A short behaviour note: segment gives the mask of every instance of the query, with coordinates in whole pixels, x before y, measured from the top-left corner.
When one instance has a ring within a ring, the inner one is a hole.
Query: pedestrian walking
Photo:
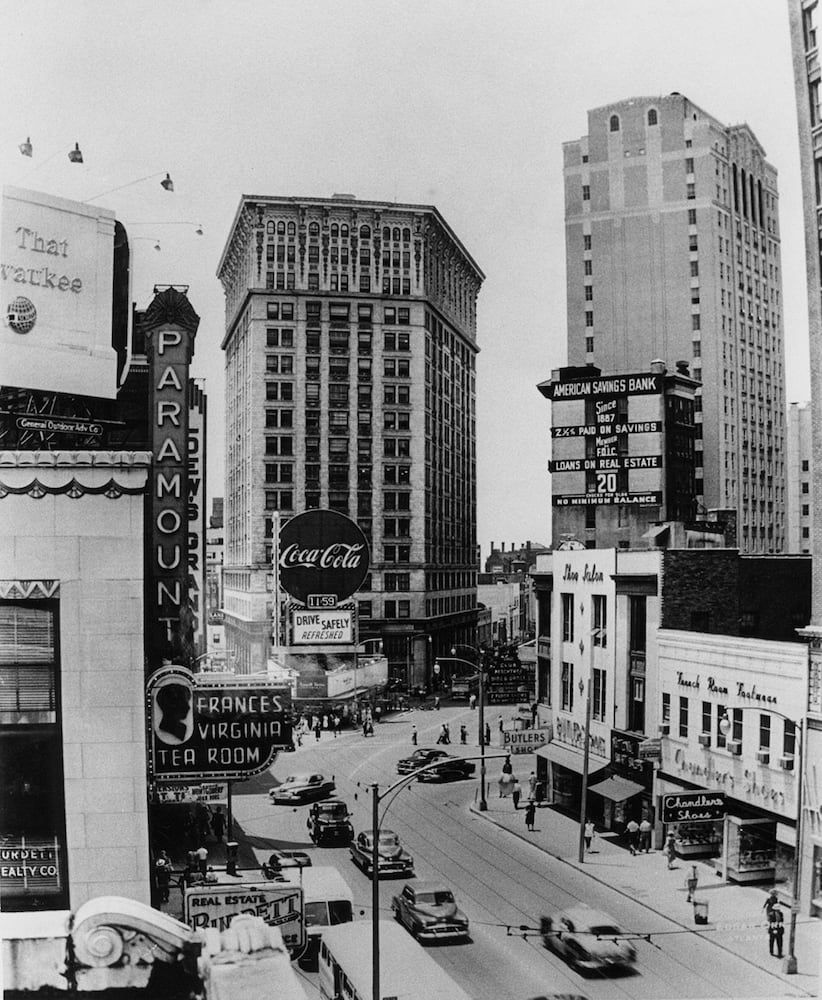
[[[515,810],[517,810],[521,795],[521,787],[517,779],[515,777],[512,784],[511,793]]]
[[[510,755],[507,755],[504,763],[502,767],[502,772],[505,774],[512,774],[513,770]]]
[[[205,876],[207,871],[208,851],[204,843],[201,843],[200,847],[194,852],[196,856],[199,873],[203,876]]]
[[[530,832],[534,832],[535,812],[535,804],[533,800],[529,799],[525,812],[525,819],[526,829]]]
[[[467,745],[467,737],[468,733],[467,728],[464,724],[460,724],[460,741],[461,745]]]
[[[528,782],[529,790],[529,799],[534,800],[536,797],[536,790],[537,780],[536,775],[534,771],[532,771],[529,776]]]
[[[532,727],[536,727],[539,706],[537,701],[531,704]]]
[[[327,714],[324,714],[322,718],[322,728],[326,730],[329,728],[329,718]]]
[[[638,851],[638,848],[640,829],[639,825],[633,817],[626,825],[626,832],[628,839],[629,848],[632,855],[636,855]]]
[[[695,895],[698,883],[698,873],[696,865],[692,865],[690,874],[686,878],[685,882],[688,894],[685,902],[695,902]]]
[[[380,705],[376,705],[374,709],[374,717],[378,723],[381,721],[381,717],[382,709]]]
[[[318,718],[315,722],[314,728],[315,740],[320,742],[322,730],[321,722]]]
[[[416,725],[412,725],[411,734],[411,739],[412,745],[416,746],[418,742],[418,733]]]
[[[199,842],[204,842],[210,831],[211,823],[211,815],[207,806],[201,802],[195,804],[195,814],[197,829],[197,838]]]
[[[169,898],[170,882],[172,870],[172,863],[170,857],[165,849],[161,849],[155,861],[155,875],[157,887],[160,895],[161,902],[168,902]]]
[[[663,851],[667,859],[667,866],[669,870],[673,868],[676,857],[675,836],[673,832],[669,832],[664,846]]]
[[[490,723],[486,722],[484,732],[484,745],[490,745],[491,741],[491,730]]]
[[[477,701],[477,696],[472,692],[469,698],[469,707],[471,710],[475,710]]]
[[[434,697],[434,706],[435,710],[440,710],[440,699],[438,695]]]
[[[341,719],[339,715],[335,713],[332,719],[332,724],[333,728],[334,738],[337,738],[338,736],[341,724]]]
[[[781,958],[783,954],[784,918],[781,910],[778,905],[772,908],[769,912],[768,930],[770,954]]]
[[[504,732],[504,725],[503,716],[500,714],[498,717],[498,728],[500,733]]]
[[[639,824],[639,851],[642,852],[649,853],[651,843],[652,825],[646,816]]]
[[[211,827],[217,842],[222,842],[226,826],[226,815],[222,812],[222,808],[219,804],[215,809],[215,811],[211,818]]]
[[[593,838],[595,833],[595,828],[592,821],[588,820],[585,824],[583,834],[585,845],[586,852],[591,852]]]

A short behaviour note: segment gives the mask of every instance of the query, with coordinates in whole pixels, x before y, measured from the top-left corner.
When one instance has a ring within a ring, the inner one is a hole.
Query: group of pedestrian
[[[638,824],[635,818],[631,818],[626,825],[625,832],[628,840],[628,844],[631,854],[634,855],[641,853],[649,853],[651,845],[652,826],[649,820],[645,818]]]
[[[450,732],[450,726],[446,723],[442,723],[439,735],[436,742],[439,744],[447,745],[451,743]]]

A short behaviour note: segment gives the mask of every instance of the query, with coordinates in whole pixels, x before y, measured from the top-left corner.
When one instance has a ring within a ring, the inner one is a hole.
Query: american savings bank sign
[[[279,572],[280,586],[294,599],[309,608],[332,608],[355,593],[361,586],[368,572],[370,557],[367,539],[357,524],[341,513],[330,510],[310,510],[293,517],[284,525],[279,534]]]

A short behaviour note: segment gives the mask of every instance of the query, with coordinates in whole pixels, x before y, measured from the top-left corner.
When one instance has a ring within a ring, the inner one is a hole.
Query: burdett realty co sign
[[[367,539],[357,524],[347,516],[335,511],[314,509],[292,517],[279,532],[279,563],[280,585],[294,599],[304,604],[312,605],[311,597],[333,597],[337,603],[351,596],[360,588],[368,572],[370,557]]]

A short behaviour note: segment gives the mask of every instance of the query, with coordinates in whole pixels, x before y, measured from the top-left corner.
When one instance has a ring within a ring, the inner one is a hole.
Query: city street
[[[806,995],[807,976],[790,984],[642,904],[647,892],[639,886],[633,899],[625,894],[625,876],[620,874],[621,892],[554,857],[472,810],[479,789],[476,778],[447,784],[411,784],[392,800],[382,827],[395,830],[414,857],[416,877],[441,879],[452,889],[471,922],[471,943],[432,947],[429,952],[475,1000],[530,997],[548,993],[582,993],[592,998],[686,998]],[[466,708],[449,707],[440,712],[415,711],[378,725],[373,739],[347,731],[336,740],[327,732],[318,743],[312,737],[294,754],[282,754],[271,770],[279,781],[289,774],[319,771],[336,779],[338,796],[350,804],[355,831],[371,828],[370,782],[377,781],[384,790],[396,779],[396,761],[411,752],[411,724],[418,726],[420,746],[433,746],[441,721],[448,721],[454,734],[463,720],[473,737],[476,716]],[[266,775],[234,788],[234,818],[259,861],[274,848],[309,848],[315,864],[335,865],[353,889],[356,919],[371,919],[371,882],[351,863],[347,847],[314,849],[305,831],[306,807],[273,806],[265,792],[271,781]],[[540,916],[583,901],[613,916],[624,932],[636,933],[636,971],[622,975],[582,977],[544,947],[537,932]],[[381,917],[391,918],[390,898],[405,882],[398,878],[381,884]],[[557,815],[545,808],[538,813],[537,827],[546,828]],[[500,763],[497,759],[487,767],[493,797]],[[456,745],[448,749],[457,754],[477,754],[476,748]],[[760,914],[739,913],[739,922],[760,920]],[[307,988],[316,984],[316,975],[303,974]],[[649,855],[643,862],[654,863],[659,859]]]

